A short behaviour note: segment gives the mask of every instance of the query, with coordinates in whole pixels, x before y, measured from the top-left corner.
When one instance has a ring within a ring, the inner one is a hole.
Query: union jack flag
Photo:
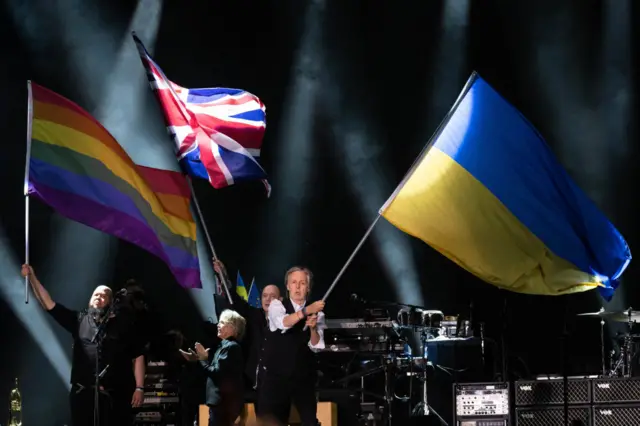
[[[266,173],[258,162],[262,142],[266,127],[265,107],[258,97],[241,89],[223,88],[209,88],[191,89],[182,87],[168,80],[159,66],[155,63],[138,37],[133,33],[133,37],[149,79],[150,84],[156,95],[164,114],[168,130],[176,142],[178,159],[185,173],[191,176],[206,179],[217,189],[245,181],[262,180],[269,196],[271,190]]]

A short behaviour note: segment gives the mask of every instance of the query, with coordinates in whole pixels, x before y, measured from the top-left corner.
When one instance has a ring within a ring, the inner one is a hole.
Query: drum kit
[[[408,376],[411,382],[416,377],[422,386],[421,393],[421,399],[412,410],[412,416],[427,416],[431,414],[435,415],[443,425],[447,425],[444,419],[429,405],[427,395],[428,378],[427,371],[429,367],[438,367],[429,359],[428,348],[429,343],[468,339],[473,337],[473,332],[470,320],[464,320],[457,316],[445,316],[442,311],[425,309],[414,307],[410,307],[399,310],[395,324],[399,335],[405,343],[403,356],[396,358],[396,363],[404,375]],[[394,393],[395,398],[406,401],[410,400],[410,396],[399,396]]]
[[[398,307],[396,318],[392,320],[388,313],[383,319],[353,320],[336,320],[335,324],[327,323],[334,332],[325,336],[333,352],[339,352],[341,348],[352,347],[366,360],[359,363],[363,366],[352,374],[345,375],[333,381],[331,385],[346,385],[352,381],[360,379],[362,421],[367,425],[377,425],[379,421],[389,426],[393,424],[394,413],[392,408],[395,400],[408,404],[407,408],[412,417],[433,416],[444,426],[449,425],[439,413],[434,410],[427,399],[428,373],[430,369],[445,369],[436,363],[434,357],[429,357],[429,348],[435,345],[455,341],[471,340],[474,336],[471,321],[465,320],[458,316],[445,316],[441,310],[431,310],[411,305],[387,304],[391,308]],[[362,408],[369,404],[364,400],[364,395],[373,396],[364,382],[364,378],[384,372],[384,395],[379,395],[379,399],[385,401],[386,421],[374,420],[375,415]]]
[[[612,312],[605,311],[603,307],[600,311],[592,313],[586,313],[578,314],[578,316],[600,318],[601,370],[602,377],[631,377],[634,373],[634,369],[633,365],[639,353],[638,347],[640,343],[640,334],[633,334],[633,329],[635,324],[640,321],[640,311],[635,311],[630,308],[624,311]],[[606,322],[610,322],[622,324],[626,324],[627,331],[618,336],[619,348],[618,353],[613,348],[610,353],[609,368],[606,367],[605,334],[604,327]]]

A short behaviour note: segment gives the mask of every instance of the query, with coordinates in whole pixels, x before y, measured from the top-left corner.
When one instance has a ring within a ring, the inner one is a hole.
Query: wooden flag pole
[[[30,165],[31,147],[32,131],[33,109],[32,90],[31,81],[27,81],[28,97],[28,103],[27,107],[28,111],[27,141],[27,145],[25,165],[24,187],[25,207],[25,263],[29,265],[29,225],[30,223],[29,218],[30,214],[29,209],[30,204],[29,199],[29,179]],[[28,275],[25,279],[25,303],[29,304],[29,278]]]

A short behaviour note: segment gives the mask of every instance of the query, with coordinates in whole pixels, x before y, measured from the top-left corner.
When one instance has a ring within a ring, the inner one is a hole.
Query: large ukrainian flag
[[[584,291],[599,287],[604,298],[610,300],[617,285],[615,281],[624,271],[631,259],[629,247],[620,233],[577,186],[558,162],[543,139],[529,122],[478,75],[474,73],[430,146],[425,149],[394,194],[380,210],[380,214],[398,228],[422,240],[467,270],[490,284],[515,292],[544,295],[557,295]]]

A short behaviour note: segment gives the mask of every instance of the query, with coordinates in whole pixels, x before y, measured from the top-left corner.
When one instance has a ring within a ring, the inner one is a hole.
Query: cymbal
[[[627,311],[609,312],[602,310],[601,311],[590,313],[585,313],[577,314],[577,316],[596,317],[616,322],[640,322],[640,311]]]

